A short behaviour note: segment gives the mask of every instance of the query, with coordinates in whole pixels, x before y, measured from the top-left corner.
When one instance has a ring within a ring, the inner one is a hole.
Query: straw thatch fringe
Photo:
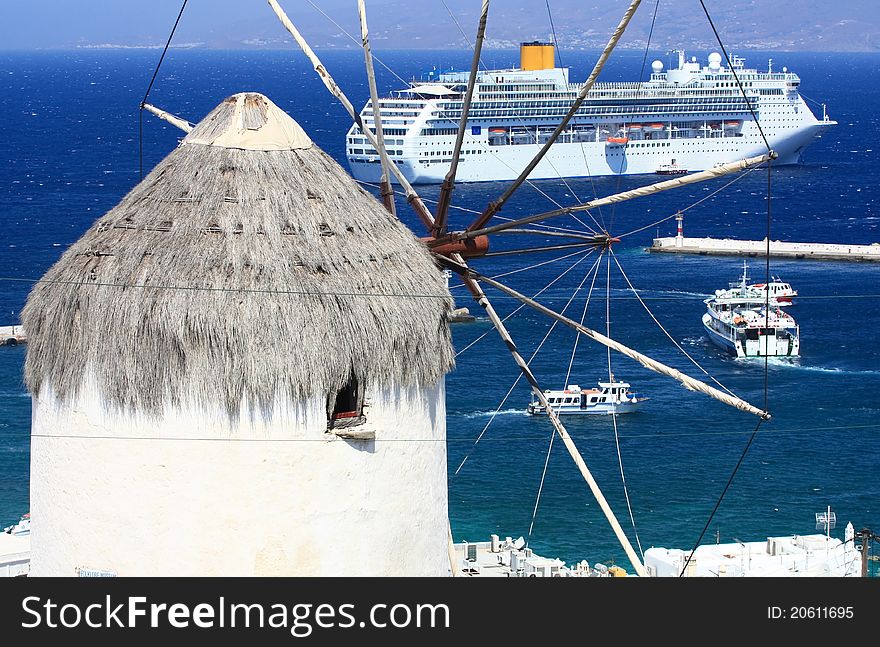
[[[424,246],[316,146],[303,150],[249,151],[186,143],[175,150],[114,208],[98,220],[59,260],[32,291],[21,319],[29,335],[26,382],[35,395],[47,384],[61,400],[74,398],[86,375],[92,373],[109,405],[158,416],[164,405],[193,401],[207,407],[222,407],[235,418],[243,401],[268,412],[276,395],[297,399],[325,396],[342,388],[352,371],[366,384],[434,384],[455,362],[446,318],[452,303],[443,278]],[[99,286],[105,284],[175,286],[208,290]],[[301,291],[309,294],[254,293],[240,290]],[[212,113],[211,124],[221,123],[229,115]]]

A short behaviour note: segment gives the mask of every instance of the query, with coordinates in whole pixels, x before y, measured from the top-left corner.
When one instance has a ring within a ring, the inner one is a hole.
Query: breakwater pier
[[[767,246],[766,240],[752,240],[697,238],[685,238],[670,237],[654,239],[652,246],[648,248],[650,252],[711,255],[748,256],[754,257],[766,254]],[[867,261],[880,262],[880,244],[864,245],[849,245],[822,243],[810,243],[770,241],[770,257],[825,260]]]
[[[710,255],[743,256],[755,257],[762,256],[767,252],[767,240],[753,240],[702,238],[683,237],[681,217],[677,217],[679,233],[675,236],[654,238],[652,245],[648,248],[649,252]],[[868,245],[776,241],[770,240],[769,253],[771,257],[802,259],[859,261],[864,262],[880,262],[880,242]]]

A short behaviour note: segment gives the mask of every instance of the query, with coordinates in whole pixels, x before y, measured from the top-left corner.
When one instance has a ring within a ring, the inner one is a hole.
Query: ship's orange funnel
[[[553,44],[534,41],[533,42],[521,43],[521,58],[520,69],[525,71],[551,69],[555,68],[555,54]]]

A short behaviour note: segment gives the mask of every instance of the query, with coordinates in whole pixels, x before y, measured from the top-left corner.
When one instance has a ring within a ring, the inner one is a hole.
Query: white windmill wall
[[[75,403],[61,404],[47,388],[34,398],[31,482],[32,542],[32,576],[74,576],[80,568],[112,571],[121,576],[278,575],[436,576],[449,574],[447,547],[447,502],[444,382],[431,387],[368,391],[367,424],[356,428],[376,430],[376,441],[348,441],[326,434],[325,402],[315,401],[277,408],[266,420],[241,419],[237,424],[199,409],[169,409],[160,421],[109,413],[96,389],[85,389]]]

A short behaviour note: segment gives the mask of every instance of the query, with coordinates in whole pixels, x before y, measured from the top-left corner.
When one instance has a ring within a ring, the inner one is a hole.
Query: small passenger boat
[[[679,175],[688,173],[687,169],[681,167],[676,164],[675,160],[673,160],[672,163],[666,164],[662,164],[656,169],[655,173],[659,175]]]

